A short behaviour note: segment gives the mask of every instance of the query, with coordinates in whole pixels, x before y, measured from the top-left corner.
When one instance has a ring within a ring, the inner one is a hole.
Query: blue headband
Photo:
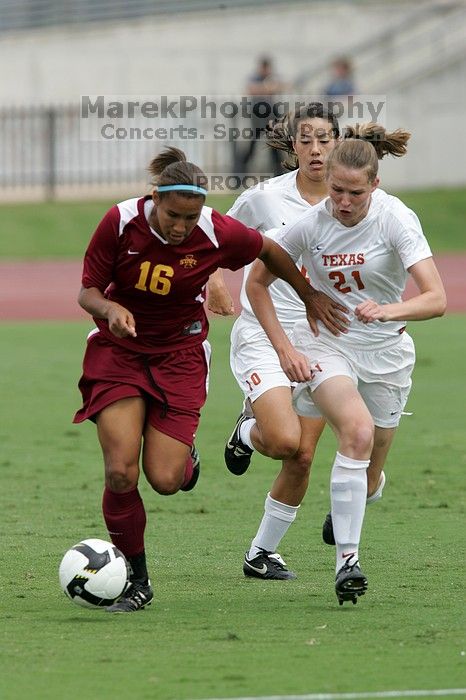
[[[206,196],[208,193],[206,189],[201,187],[192,185],[184,184],[177,184],[171,185],[158,186],[157,189],[158,192],[176,191],[183,191],[190,192]]]

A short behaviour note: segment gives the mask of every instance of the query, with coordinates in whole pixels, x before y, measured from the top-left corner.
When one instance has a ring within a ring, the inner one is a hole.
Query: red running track
[[[0,262],[0,321],[13,320],[71,320],[86,319],[87,315],[78,305],[76,300],[80,285],[81,263],[74,261],[36,261],[32,262]],[[466,256],[462,254],[436,257],[436,262],[447,290],[448,302],[448,312],[466,312]],[[242,271],[234,273],[224,270],[225,280],[235,300],[235,309],[239,310],[239,293],[242,277]],[[407,289],[407,296],[414,294],[415,288],[410,280]]]

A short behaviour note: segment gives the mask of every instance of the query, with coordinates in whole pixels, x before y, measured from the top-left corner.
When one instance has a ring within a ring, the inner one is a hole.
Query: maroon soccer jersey
[[[218,268],[236,270],[256,259],[262,247],[262,237],[260,233],[231,218],[204,206],[198,223],[186,240],[181,245],[171,246],[149,226],[147,218],[153,206],[151,196],[127,200],[111,208],[99,224],[85,254],[82,281],[84,288],[96,287],[109,298],[131,311],[135,319],[137,337],[118,338],[109,331],[107,321],[102,319],[94,319],[102,334],[114,342],[138,352],[164,353],[183,347],[193,346],[203,342],[208,333],[208,322],[204,309],[205,287],[210,275]]]

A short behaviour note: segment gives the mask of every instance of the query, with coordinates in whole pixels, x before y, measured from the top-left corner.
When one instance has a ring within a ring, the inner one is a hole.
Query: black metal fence
[[[50,197],[54,196],[55,188],[60,185],[90,184],[103,181],[108,182],[122,174],[117,172],[119,164],[113,152],[110,163],[101,145],[80,142],[79,119],[79,108],[62,106],[44,108],[36,107],[4,109],[0,111],[0,188],[32,187],[39,186],[44,188]],[[132,158],[125,158],[124,174],[131,179],[130,173]]]
[[[41,188],[45,196],[52,199],[62,187],[73,187],[136,183],[149,179],[147,164],[166,145],[175,145],[182,149],[190,160],[198,163],[208,172],[231,172],[233,157],[233,144],[227,141],[215,143],[210,140],[203,141],[198,139],[166,142],[150,138],[136,139],[100,139],[88,140],[82,133],[82,123],[79,106],[51,106],[45,107],[21,107],[0,109],[0,193],[8,195],[8,190],[28,187]]]
[[[276,173],[276,164],[263,139],[263,127],[259,128],[248,110],[241,112],[238,96],[181,96],[176,103],[166,96],[160,97],[158,102],[107,101],[104,109],[96,96],[82,98],[81,104],[38,107],[13,107],[0,109],[0,199],[6,201],[20,197],[23,189],[34,190],[39,198],[53,199],[58,197],[99,196],[105,188],[149,184],[148,164],[165,146],[176,146],[184,152],[188,160],[196,163],[212,178],[211,191],[239,190]],[[261,141],[248,165],[244,157],[250,152],[251,141]],[[119,104],[125,115],[109,116],[109,111]],[[128,114],[131,104],[140,105],[136,114]],[[264,101],[263,107],[272,108]]]

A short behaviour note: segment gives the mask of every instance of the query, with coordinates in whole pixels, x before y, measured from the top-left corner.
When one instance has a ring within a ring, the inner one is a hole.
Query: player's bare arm
[[[413,265],[409,270],[420,293],[402,302],[387,304],[380,304],[370,299],[366,300],[356,307],[355,312],[356,317],[363,323],[369,323],[375,321],[403,321],[424,320],[443,315],[446,308],[446,293],[438,271],[432,258],[428,258]]]
[[[291,381],[307,381],[310,377],[309,360],[294,348],[283,329],[278,319],[268,288],[276,278],[259,259],[254,264],[246,285],[246,289],[255,315],[262,326],[276,352],[283,370]],[[253,288],[254,302],[249,294],[248,284],[253,270],[255,270],[258,282],[257,288]]]
[[[208,309],[213,313],[225,316],[233,315],[235,311],[232,297],[225,283],[222,271],[218,268],[210,277],[207,284],[208,298]]]

